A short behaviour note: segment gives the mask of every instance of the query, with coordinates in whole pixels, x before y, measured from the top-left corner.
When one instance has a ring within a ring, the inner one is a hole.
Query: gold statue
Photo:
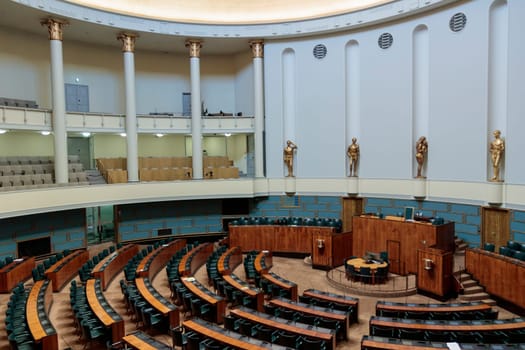
[[[503,139],[500,138],[501,134],[500,130],[493,131],[494,139],[490,144],[490,151],[493,169],[493,175],[491,181],[497,182],[498,181],[503,181],[499,178],[501,158],[503,157],[505,147],[505,143]]]
[[[349,176],[357,177],[357,168],[360,154],[360,150],[359,146],[355,137],[353,137],[352,140],[352,144],[348,146],[347,153],[348,156],[350,160],[349,169]]]
[[[294,153],[297,148],[297,147],[291,140],[287,140],[287,146],[285,147],[283,152],[284,160],[288,170],[288,174],[287,177],[293,177],[293,165]]]
[[[415,157],[418,164],[417,169],[417,178],[424,178],[424,176],[422,176],[422,167],[423,167],[428,149],[428,143],[425,136],[421,136],[418,140],[416,144],[416,153]]]

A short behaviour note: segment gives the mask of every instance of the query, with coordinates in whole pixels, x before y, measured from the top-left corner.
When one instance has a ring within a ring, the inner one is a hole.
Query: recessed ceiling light
[[[233,134],[230,133],[225,133],[224,136],[229,137]]]
[[[161,133],[158,133],[154,135],[158,138],[164,137],[163,136],[165,135]]]
[[[91,135],[91,133],[89,132],[82,132],[82,136],[87,138],[88,137],[92,136]]]
[[[50,135],[52,133],[49,131],[41,131],[41,133],[40,131],[41,135],[46,136]]]
[[[7,130],[3,129],[0,129],[0,134],[4,134],[8,131]]]
[[[121,138],[122,137],[126,137],[127,136],[126,133],[120,133]]]

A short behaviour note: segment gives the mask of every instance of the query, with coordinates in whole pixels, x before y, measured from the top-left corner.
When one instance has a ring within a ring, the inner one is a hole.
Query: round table
[[[371,283],[375,285],[375,275],[378,269],[381,268],[385,268],[388,266],[388,262],[383,261],[381,262],[363,259],[364,258],[357,258],[348,259],[346,262],[347,265],[353,266],[355,272],[359,273],[361,267],[369,267],[371,272]],[[363,280],[364,283],[367,280]]]

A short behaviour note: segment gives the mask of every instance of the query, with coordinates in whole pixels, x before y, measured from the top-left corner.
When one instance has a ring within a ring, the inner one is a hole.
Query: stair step
[[[484,291],[483,287],[480,286],[476,284],[477,285],[467,287],[463,289],[463,294],[466,295],[474,294],[484,292]]]
[[[489,299],[489,295],[488,294],[484,292],[480,292],[480,293],[471,294],[465,295],[465,294],[460,296],[461,301],[462,300],[469,301],[479,301]]]
[[[478,282],[472,279],[466,279],[468,280],[463,280],[461,283],[464,288],[470,288],[468,287],[478,286]]]
[[[459,277],[460,279],[460,281],[468,280],[472,279],[471,275],[467,273],[462,272]]]
[[[481,301],[487,304],[492,306],[496,306],[497,304],[495,300],[491,299],[484,299]]]

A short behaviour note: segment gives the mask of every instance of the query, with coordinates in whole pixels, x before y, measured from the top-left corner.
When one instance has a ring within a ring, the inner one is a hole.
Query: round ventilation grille
[[[393,40],[393,36],[389,33],[384,33],[380,35],[378,39],[378,44],[381,49],[387,49],[392,46]]]
[[[313,56],[318,59],[321,59],[325,57],[327,53],[327,49],[325,45],[321,44],[317,44],[313,49]]]
[[[449,22],[449,26],[452,31],[457,32],[463,30],[466,25],[467,21],[467,16],[463,13],[455,13],[451,18]]]

